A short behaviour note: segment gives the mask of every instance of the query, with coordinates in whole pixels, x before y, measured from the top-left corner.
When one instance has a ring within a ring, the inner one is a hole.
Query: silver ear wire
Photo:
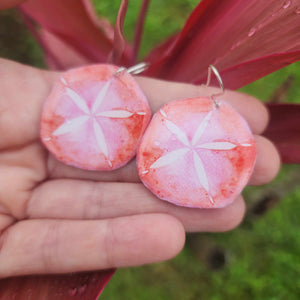
[[[223,82],[221,77],[217,69],[213,65],[209,65],[208,69],[208,73],[206,85],[208,87],[211,81],[211,76],[213,72],[219,83],[221,90],[221,92],[219,93],[213,94],[210,96],[211,98],[214,102],[217,108],[221,107],[220,106],[220,104],[215,98],[224,94],[225,92],[225,90]]]
[[[150,63],[142,62],[140,63],[128,68],[122,67],[121,67],[112,75],[117,76],[119,76],[125,72],[125,71],[130,74],[134,75],[139,74],[146,70],[150,65]]]

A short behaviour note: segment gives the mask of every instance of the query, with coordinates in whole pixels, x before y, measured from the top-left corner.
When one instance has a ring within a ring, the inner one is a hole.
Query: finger
[[[153,112],[157,111],[161,106],[171,101],[180,99],[203,96],[209,96],[220,92],[220,88],[215,88],[174,82],[170,82],[154,79],[142,77],[137,77],[136,79],[144,92],[149,102]],[[258,100],[252,96],[234,91],[226,90],[225,94],[216,98],[221,99],[229,103],[245,118],[254,134],[261,134],[265,129],[269,119],[268,112],[265,106]]]
[[[137,78],[141,87],[145,91],[153,110],[155,110],[165,103],[179,98],[190,97],[215,93],[216,88],[208,88],[191,85],[189,84],[175,83],[146,78]],[[118,170],[111,172],[93,172],[81,170],[65,165],[59,162],[51,156],[49,158],[49,162],[50,178],[78,178],[94,180],[109,181],[115,180],[120,181],[136,182],[140,179],[137,174],[135,162],[133,161],[126,166]],[[224,99],[234,106],[246,119],[254,132],[260,132],[264,130],[268,120],[268,114],[266,108],[257,100],[253,97],[232,91],[227,91],[224,96]]]
[[[97,181],[103,181],[108,182],[112,181],[121,182],[140,182],[140,179],[138,175],[137,167],[135,159],[131,160],[128,164],[123,167],[109,172],[105,171],[90,171],[77,168],[67,165],[59,161],[51,155],[49,155],[47,164],[48,174],[49,179],[73,178],[71,179],[85,179]]]
[[[7,214],[1,214],[0,212],[0,234],[1,236],[1,232],[5,230],[8,227],[12,225],[15,221],[15,219],[11,216]]]
[[[50,172],[50,177],[55,179],[60,178],[85,179],[97,181],[141,182],[138,175],[135,159],[124,167],[111,172],[92,172],[74,168],[66,165],[58,161],[50,155],[48,164]],[[280,161],[278,152],[271,142],[265,138],[260,136],[255,136],[257,151],[257,159],[253,173],[250,180],[249,184],[254,185],[264,184],[272,180],[276,175],[280,166]]]
[[[51,88],[61,73],[43,71],[4,59],[0,59],[0,77],[3,79],[0,84],[1,91],[0,100],[0,131],[1,135],[0,148],[6,148],[26,144],[39,138],[39,126],[41,113],[43,104],[50,92]],[[159,107],[168,102],[173,100],[204,95],[210,95],[219,89],[213,88],[207,88],[188,84],[169,82],[153,79],[137,77],[138,82],[148,98],[153,111],[156,111]],[[257,100],[250,96],[230,91],[228,91],[221,97],[233,105],[246,119],[255,134],[261,133],[267,123],[268,115],[264,106]],[[10,134],[6,134],[9,130]]]
[[[0,202],[6,209],[6,213],[20,219],[24,218],[24,209],[33,189],[37,184],[44,180],[47,176],[44,161],[46,157],[45,152],[40,144],[41,143],[35,143],[12,150],[0,152]],[[0,215],[1,213],[1,206],[0,208]]]
[[[98,221],[66,221],[44,220],[33,220],[23,221],[11,227],[2,237],[0,245],[0,277],[29,274],[48,273],[62,273],[95,270],[117,267],[135,266],[169,259],[176,255],[182,249],[185,239],[184,231],[180,222],[173,217],[161,214],[150,214],[148,215],[134,216]]]
[[[274,145],[266,138],[262,136],[255,136],[255,139],[257,147],[257,157],[253,173],[249,181],[249,185],[260,185],[265,184],[271,181],[275,178],[279,171],[280,167],[280,157],[278,152]]]
[[[0,96],[0,148],[4,149],[26,145],[33,141],[37,141],[39,137],[40,116],[43,104],[47,96],[50,92],[55,76],[48,76],[47,72],[43,71],[4,59],[0,59],[0,79],[1,77],[0,87],[1,91]]]
[[[53,180],[42,185],[34,192],[28,204],[27,213],[27,218],[50,218],[73,219],[103,219],[140,214],[151,213],[167,213],[174,216],[180,220],[187,231],[203,231],[210,232],[231,230],[241,222],[245,209],[244,202],[241,196],[236,199],[233,203],[225,208],[219,209],[196,209],[180,207],[159,199],[149,191],[142,184],[134,183],[100,183],[75,180]]]
[[[156,112],[160,107],[169,102],[175,100],[194,97],[205,96],[209,96],[220,92],[220,88],[201,86],[190,84],[166,81],[151,78],[141,77],[135,77],[135,78],[148,99],[151,108],[153,112]],[[222,99],[229,103],[245,118],[254,134],[261,134],[265,129],[269,120],[269,115],[266,107],[258,99],[246,94],[230,90],[226,90],[225,94],[216,98],[218,99]],[[53,73],[48,72],[43,75],[48,78],[51,85],[58,77],[60,73]]]

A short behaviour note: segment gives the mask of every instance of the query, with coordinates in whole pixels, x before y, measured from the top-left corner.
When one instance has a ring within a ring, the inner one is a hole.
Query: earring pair
[[[209,96],[177,100],[169,103],[155,113],[149,125],[151,114],[147,99],[131,75],[144,71],[147,65],[143,63],[128,69],[107,65],[98,65],[75,69],[64,73],[54,88],[45,104],[42,117],[41,136],[45,145],[55,157],[67,164],[90,170],[111,170],[124,166],[136,153],[139,176],[146,187],[159,198],[181,206],[205,208],[213,208],[224,207],[233,201],[247,183],[252,172],[256,156],[256,149],[253,136],[245,120],[225,101],[215,99],[225,93],[221,77],[215,67],[209,66],[207,86],[209,85],[212,72],[216,75],[221,87],[222,93]]]
[[[44,105],[41,122],[41,139],[50,152],[59,160],[66,164],[87,170],[110,171],[122,167],[136,155],[136,147],[151,118],[151,113],[147,99],[131,74],[137,74],[148,68],[145,62],[128,69],[109,65],[94,65],[73,69],[63,73],[54,86]]]

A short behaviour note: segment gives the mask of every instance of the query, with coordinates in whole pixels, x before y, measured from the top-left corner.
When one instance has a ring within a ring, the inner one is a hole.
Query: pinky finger
[[[97,221],[67,221],[45,220],[31,220],[19,222],[5,232],[0,241],[0,277],[31,274],[54,273],[61,273],[96,270],[119,267],[135,266],[169,259],[176,255],[183,247],[185,236],[182,224],[176,218],[163,214],[149,214]]]

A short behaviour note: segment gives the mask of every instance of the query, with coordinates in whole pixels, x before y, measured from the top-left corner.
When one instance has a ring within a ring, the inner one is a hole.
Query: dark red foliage
[[[285,163],[296,163],[300,164],[300,105],[296,104],[269,104],[270,116],[271,116],[269,125],[265,133],[265,136],[272,140],[276,145],[281,154],[282,160]]]
[[[86,300],[97,299],[116,270],[107,270],[98,272],[76,274],[76,273],[64,275],[44,275],[28,276],[9,278],[0,280],[0,299],[3,300],[66,300]]]

